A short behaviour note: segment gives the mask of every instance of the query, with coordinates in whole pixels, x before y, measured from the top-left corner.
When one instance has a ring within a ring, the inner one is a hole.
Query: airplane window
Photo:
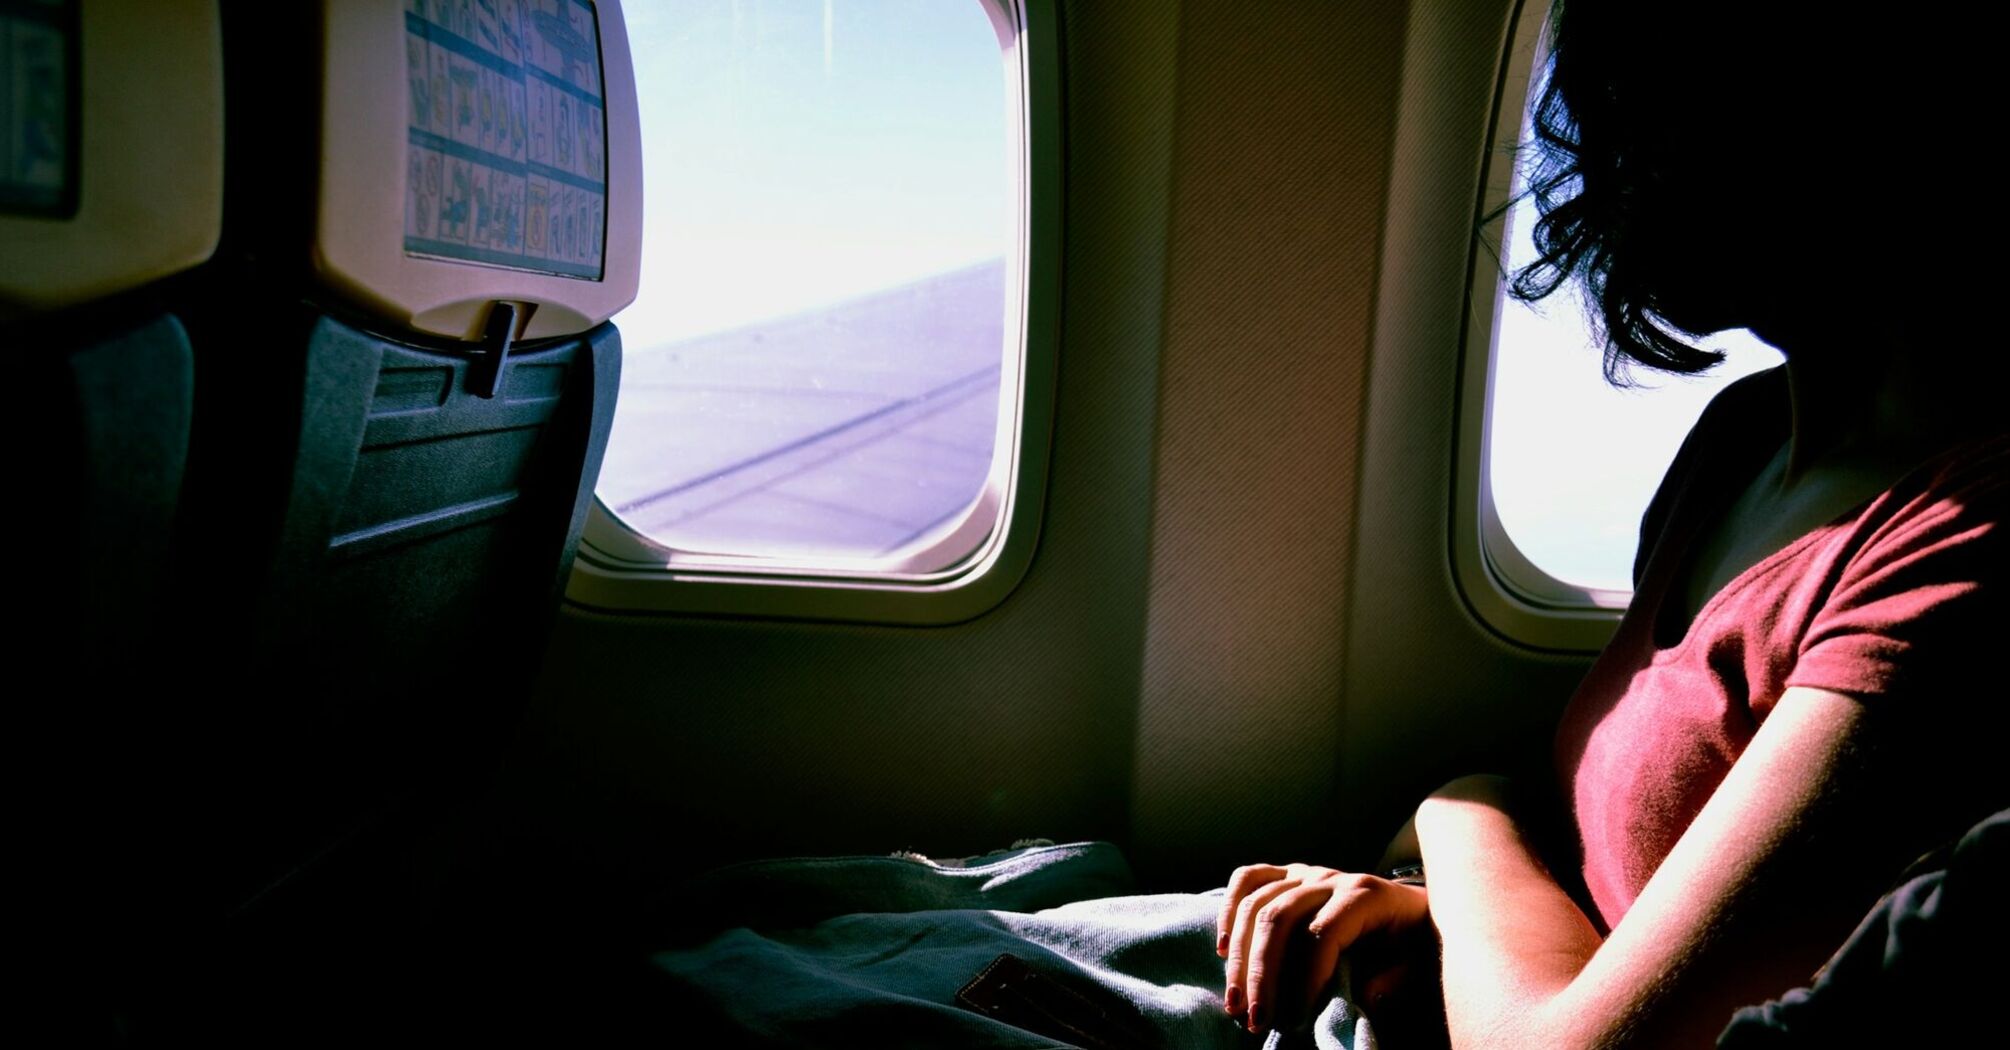
[[[1533,257],[1534,204],[1523,199],[1530,105],[1536,100],[1547,2],[1529,0],[1518,5],[1493,126],[1487,131],[1482,214],[1501,216],[1483,226],[1474,244],[1463,362],[1457,469],[1459,498],[1453,506],[1452,569],[1467,607],[1502,637],[1549,651],[1595,652],[1604,646],[1631,596],[1631,576],[1641,517],[1681,442],[1710,399],[1729,382],[1782,361],[1777,352],[1744,331],[1714,333],[1700,343],[1727,356],[1706,375],[1684,377],[1635,368],[1626,373],[1628,385],[1613,387],[1605,379],[1602,349],[1579,296],[1569,284],[1533,306],[1509,297],[1508,282]]]
[[[597,491],[602,507],[677,566],[730,558],[735,568],[896,565],[931,570],[970,554],[998,525],[998,501],[985,491],[1009,480],[993,451],[1013,441],[1017,402],[1000,407],[1015,374],[1020,230],[1017,130],[1009,125],[1017,74],[1002,75],[998,4],[929,0],[805,0],[766,4],[697,1],[630,5],[627,10],[643,132],[646,206],[641,294],[617,319],[625,350],[618,408]]]
[[[1583,300],[1570,285],[1537,304],[1524,304],[1506,295],[1506,280],[1536,256],[1531,233],[1537,217],[1533,202],[1522,199],[1508,212],[1503,237],[1507,267],[1497,272],[1486,411],[1483,543],[1490,567],[1520,599],[1542,608],[1619,608],[1628,600],[1640,518],[1687,431],[1713,396],[1734,379],[1781,363],[1779,353],[1743,330],[1713,334],[1702,345],[1727,353],[1726,360],[1705,375],[1676,376],[1635,368],[1626,387],[1613,387],[1603,376],[1601,345],[1587,320]],[[1531,76],[1526,94],[1512,102],[1523,108],[1501,126],[1522,128],[1526,145],[1527,114],[1540,86]],[[1546,5],[1529,4],[1520,35],[1529,41]],[[1520,196],[1524,174],[1516,163],[1510,191]]]
[[[1724,362],[1702,376],[1675,376],[1634,369],[1630,387],[1615,388],[1603,378],[1601,347],[1586,320],[1582,298],[1569,286],[1539,303],[1525,304],[1501,294],[1495,338],[1488,440],[1489,481],[1494,509],[1507,538],[1525,560],[1554,580],[1598,596],[1629,593],[1640,518],[1682,440],[1712,396],[1735,379],[1780,364],[1780,354],[1743,330],[1717,333],[1703,343],[1728,355]],[[1535,258],[1531,229],[1537,217],[1532,203],[1522,200],[1508,216],[1510,273]]]

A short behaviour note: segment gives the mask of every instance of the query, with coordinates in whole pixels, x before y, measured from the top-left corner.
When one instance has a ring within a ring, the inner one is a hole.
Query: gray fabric
[[[1223,964],[1213,950],[1220,893],[1121,896],[1133,883],[1121,853],[1105,842],[1011,850],[951,866],[900,857],[855,857],[763,862],[723,869],[679,889],[677,906],[687,917],[682,946],[655,954],[654,965],[702,1020],[736,1045],[1048,1048],[1069,1045],[1007,1025],[956,1004],[956,993],[1001,953],[1008,953],[1121,1012],[1133,1008],[1162,1047],[1375,1050],[1367,1022],[1343,999],[1334,996],[1308,1030],[1256,1039],[1222,1011]]]

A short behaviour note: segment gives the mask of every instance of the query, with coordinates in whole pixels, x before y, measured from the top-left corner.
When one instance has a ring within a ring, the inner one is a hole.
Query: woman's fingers
[[[1377,882],[1382,881],[1369,876],[1349,875],[1341,876],[1331,895],[1307,926],[1310,933],[1323,943],[1334,943],[1343,951],[1377,920],[1369,904]]]
[[[1300,885],[1299,880],[1288,877],[1259,886],[1242,898],[1236,910],[1230,937],[1225,971],[1226,983],[1224,1005],[1228,1012],[1240,1019],[1248,1019],[1249,1002],[1246,993],[1245,979],[1257,912],[1276,898]]]
[[[1338,967],[1339,958],[1347,946],[1336,937],[1312,935],[1310,941],[1309,958],[1299,988],[1299,997],[1296,1003],[1302,1017],[1310,1017],[1319,1006],[1321,998]],[[1331,901],[1330,887],[1326,900]],[[1307,923],[1308,935],[1312,924]]]
[[[1226,897],[1218,917],[1217,930],[1217,955],[1227,958],[1237,910],[1244,898],[1259,887],[1286,877],[1287,869],[1283,866],[1259,864],[1237,868],[1229,880]]]
[[[1364,875],[1345,875],[1336,880],[1333,892],[1307,926],[1314,939],[1314,980],[1306,990],[1308,1003],[1316,998],[1337,965],[1338,956],[1371,935],[1386,932],[1399,933],[1428,920],[1428,899],[1423,889]],[[1375,1002],[1378,995],[1388,990],[1387,980],[1399,980],[1402,974],[1383,972],[1370,979],[1370,987],[1353,989],[1353,994],[1366,995],[1366,1002]]]
[[[1290,866],[1256,865],[1236,870],[1219,919],[1218,951],[1226,956],[1224,1008],[1253,1031],[1269,1027],[1284,1013],[1299,1010],[1309,1014],[1337,968],[1340,955],[1364,937],[1388,931],[1400,932],[1428,920],[1428,899],[1422,889],[1369,876],[1295,864]]]
[[[1299,1009],[1295,989],[1288,994],[1284,986],[1287,955],[1305,927],[1305,920],[1320,908],[1333,893],[1328,880],[1302,882],[1254,910],[1245,965],[1244,985],[1251,1028],[1269,1028],[1282,1011]],[[1324,963],[1325,971],[1319,981],[1321,985],[1337,963],[1337,952]],[[1316,971],[1325,954],[1317,950],[1305,961]],[[1286,1005],[1287,994],[1295,1001]]]
[[[1310,931],[1321,940],[1337,940],[1343,950],[1368,932],[1406,928],[1428,919],[1428,898],[1424,888],[1363,875],[1346,876],[1347,884],[1338,888],[1333,896],[1309,924]]]

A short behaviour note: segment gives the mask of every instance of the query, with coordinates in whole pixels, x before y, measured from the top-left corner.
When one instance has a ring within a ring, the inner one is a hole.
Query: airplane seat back
[[[9,418],[20,495],[35,502],[7,518],[27,563],[36,602],[53,604],[68,615],[41,617],[100,653],[82,675],[125,664],[119,647],[103,644],[111,631],[130,643],[159,604],[188,447],[192,397],[192,355],[178,309],[195,272],[215,251],[222,223],[222,49],[214,0],[119,0],[90,4],[67,0],[0,8],[0,201],[0,331],[22,399]]]
[[[118,1024],[115,1007],[133,988],[128,951],[147,940],[160,885],[148,873],[170,810],[156,786],[170,763],[154,745],[177,717],[159,702],[156,684],[174,657],[166,628],[176,615],[169,585],[193,412],[193,357],[182,311],[219,243],[223,193],[223,75],[216,0],[54,0],[0,6],[0,345],[11,390],[1,439],[11,458],[6,547],[14,561],[20,615],[8,633],[17,662],[13,730],[24,747],[36,801],[24,808],[31,885],[48,884],[36,910],[62,916],[70,928],[41,973],[75,979],[34,1002],[57,1004],[66,1029],[100,1037]]]
[[[201,381],[191,493],[206,518],[206,622],[242,627],[212,644],[227,726],[222,762],[234,780],[216,878],[241,972],[281,972],[311,953],[328,960],[387,932],[402,938],[430,921],[453,853],[451,813],[478,796],[516,725],[580,535],[612,418],[621,349],[610,316],[634,298],[639,268],[640,136],[620,7],[611,0],[495,0],[483,3],[329,0],[227,7],[231,187],[224,250],[234,277],[193,328]],[[260,991],[270,1012],[313,982]]]

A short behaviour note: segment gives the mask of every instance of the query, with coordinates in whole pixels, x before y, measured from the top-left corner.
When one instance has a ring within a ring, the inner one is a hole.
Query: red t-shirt
[[[2010,643],[2005,606],[2010,480],[2010,434],[1963,444],[1914,469],[1888,490],[1755,564],[1711,596],[1680,639],[1655,637],[1668,589],[1699,527],[1719,518],[1784,440],[1789,413],[1783,368],[1742,380],[1715,398],[1675,459],[1644,520],[1634,599],[1614,636],[1570,701],[1556,739],[1557,768],[1580,841],[1583,880],[1598,921],[1608,930],[1619,921],[1789,686],[1815,687],[1896,706],[1922,743],[1987,724],[2002,710],[2000,677],[1970,681],[1998,664],[1986,654]],[[1954,761],[1959,739],[1947,745],[1920,761]]]

